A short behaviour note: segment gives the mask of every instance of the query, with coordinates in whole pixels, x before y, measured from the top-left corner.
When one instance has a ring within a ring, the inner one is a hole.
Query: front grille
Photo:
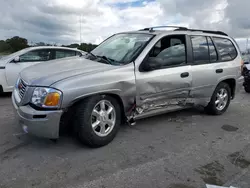
[[[27,85],[22,79],[20,79],[18,85],[18,89],[19,95],[21,99],[23,98],[26,91]]]

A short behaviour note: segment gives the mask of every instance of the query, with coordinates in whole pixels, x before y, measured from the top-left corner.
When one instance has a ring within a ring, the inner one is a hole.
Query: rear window
[[[213,37],[213,41],[215,42],[219,55],[221,56],[221,60],[224,61],[229,61],[235,59],[237,55],[237,52],[235,47],[232,42],[228,39],[224,38]]]
[[[68,57],[76,56],[76,51],[70,50],[63,50],[59,49],[61,50],[56,50],[55,57],[57,59]]]

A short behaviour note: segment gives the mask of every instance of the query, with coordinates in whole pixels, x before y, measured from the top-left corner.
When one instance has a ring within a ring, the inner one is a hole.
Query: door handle
[[[188,77],[189,75],[189,73],[187,72],[183,72],[185,73],[181,73],[180,77],[181,75],[181,79],[182,78]]]
[[[223,71],[223,69],[216,69],[216,73],[222,73]]]

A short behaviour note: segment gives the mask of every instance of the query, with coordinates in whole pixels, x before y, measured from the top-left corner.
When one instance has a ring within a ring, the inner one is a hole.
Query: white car
[[[62,47],[45,46],[41,46],[39,47],[29,47],[14,53],[6,56],[0,57],[0,93],[5,92],[12,92],[13,86],[14,86],[20,72],[24,69],[30,66],[47,61],[55,59],[63,58],[67,57],[78,56],[86,55],[86,52],[77,49]]]

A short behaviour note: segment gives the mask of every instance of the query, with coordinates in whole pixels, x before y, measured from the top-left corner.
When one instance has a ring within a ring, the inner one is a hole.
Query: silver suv
[[[25,132],[41,137],[56,139],[60,136],[58,131],[66,127],[74,131],[75,135],[84,143],[92,147],[99,147],[107,144],[112,141],[124,120],[131,124],[135,124],[136,119],[191,107],[198,105],[203,107],[210,114],[219,115],[225,112],[236,93],[240,88],[243,82],[243,77],[241,76],[242,62],[239,48],[234,40],[221,31],[194,30],[182,27],[175,27],[171,30],[161,30],[157,27],[152,28],[146,28],[138,31],[126,32],[113,35],[102,43],[90,53],[83,57],[71,58],[36,65],[28,68],[21,72],[12,95],[13,104],[16,110],[19,124]]]

